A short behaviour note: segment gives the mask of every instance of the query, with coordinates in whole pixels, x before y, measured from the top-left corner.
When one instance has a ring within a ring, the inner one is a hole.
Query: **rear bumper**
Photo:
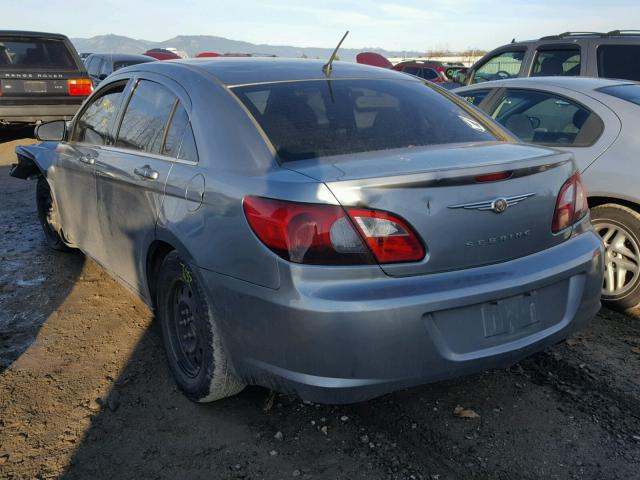
[[[200,269],[216,310],[216,317],[236,373],[249,383],[297,394],[301,398],[322,403],[348,403],[365,400],[397,389],[459,376],[490,368],[504,367],[562,340],[593,317],[599,309],[603,266],[603,252],[600,238],[590,230],[550,249],[512,261],[471,269],[413,277],[395,278],[371,272],[368,279],[356,278],[340,268],[303,267],[281,264],[281,288],[273,290]]]
[[[25,105],[3,105],[0,101],[0,125],[4,123],[23,123],[34,124],[40,121],[44,122],[56,120],[71,120],[80,107],[84,97],[78,99],[77,103],[71,104],[35,105],[31,104]]]

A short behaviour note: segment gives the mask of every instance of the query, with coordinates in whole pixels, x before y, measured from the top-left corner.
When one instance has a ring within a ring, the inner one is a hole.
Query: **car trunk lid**
[[[531,146],[496,142],[490,143],[389,151],[287,163],[287,167],[325,183],[343,207],[361,207],[385,211],[400,216],[412,226],[422,239],[427,251],[425,259],[419,262],[381,265],[385,272],[393,276],[413,275],[474,267],[505,261],[534,253],[562,242],[571,232],[553,235],[551,228],[558,192],[575,168],[570,154]],[[485,175],[506,172],[509,178],[501,181],[477,181]]]

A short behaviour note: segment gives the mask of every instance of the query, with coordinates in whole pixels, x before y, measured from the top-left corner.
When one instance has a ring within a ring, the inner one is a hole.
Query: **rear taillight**
[[[552,232],[557,233],[574,224],[586,215],[588,211],[587,197],[580,173],[578,171],[566,181],[560,190],[557,200],[552,225]]]
[[[386,212],[364,209],[356,209],[346,208],[348,212],[379,263],[393,263],[418,261],[425,257],[425,250],[417,236],[409,226],[402,220]]]
[[[245,215],[250,226],[259,239],[269,248],[284,259],[297,263],[331,265],[375,264],[372,254],[379,263],[390,263],[414,261],[422,259],[425,253],[421,243],[415,234],[405,222],[387,213],[362,209],[348,209],[348,216],[341,206],[292,202],[251,196],[245,198],[243,204]]]
[[[70,96],[88,96],[92,93],[93,89],[92,83],[90,79],[70,79],[67,81],[68,85],[68,92]]]

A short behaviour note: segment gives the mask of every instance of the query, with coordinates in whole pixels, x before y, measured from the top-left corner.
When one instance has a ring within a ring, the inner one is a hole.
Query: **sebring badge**
[[[491,200],[469,203],[453,205],[447,207],[451,209],[465,209],[469,210],[473,209],[483,211],[492,211],[497,214],[500,214],[507,210],[508,207],[515,205],[535,195],[535,193],[529,193],[525,194],[507,197],[499,197]]]

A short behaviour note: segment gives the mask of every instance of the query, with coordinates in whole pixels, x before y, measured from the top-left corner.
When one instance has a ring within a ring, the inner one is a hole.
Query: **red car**
[[[180,59],[181,57],[175,53],[171,51],[165,49],[159,48],[154,48],[149,50],[142,55],[145,55],[154,58],[158,60],[167,60]]]

